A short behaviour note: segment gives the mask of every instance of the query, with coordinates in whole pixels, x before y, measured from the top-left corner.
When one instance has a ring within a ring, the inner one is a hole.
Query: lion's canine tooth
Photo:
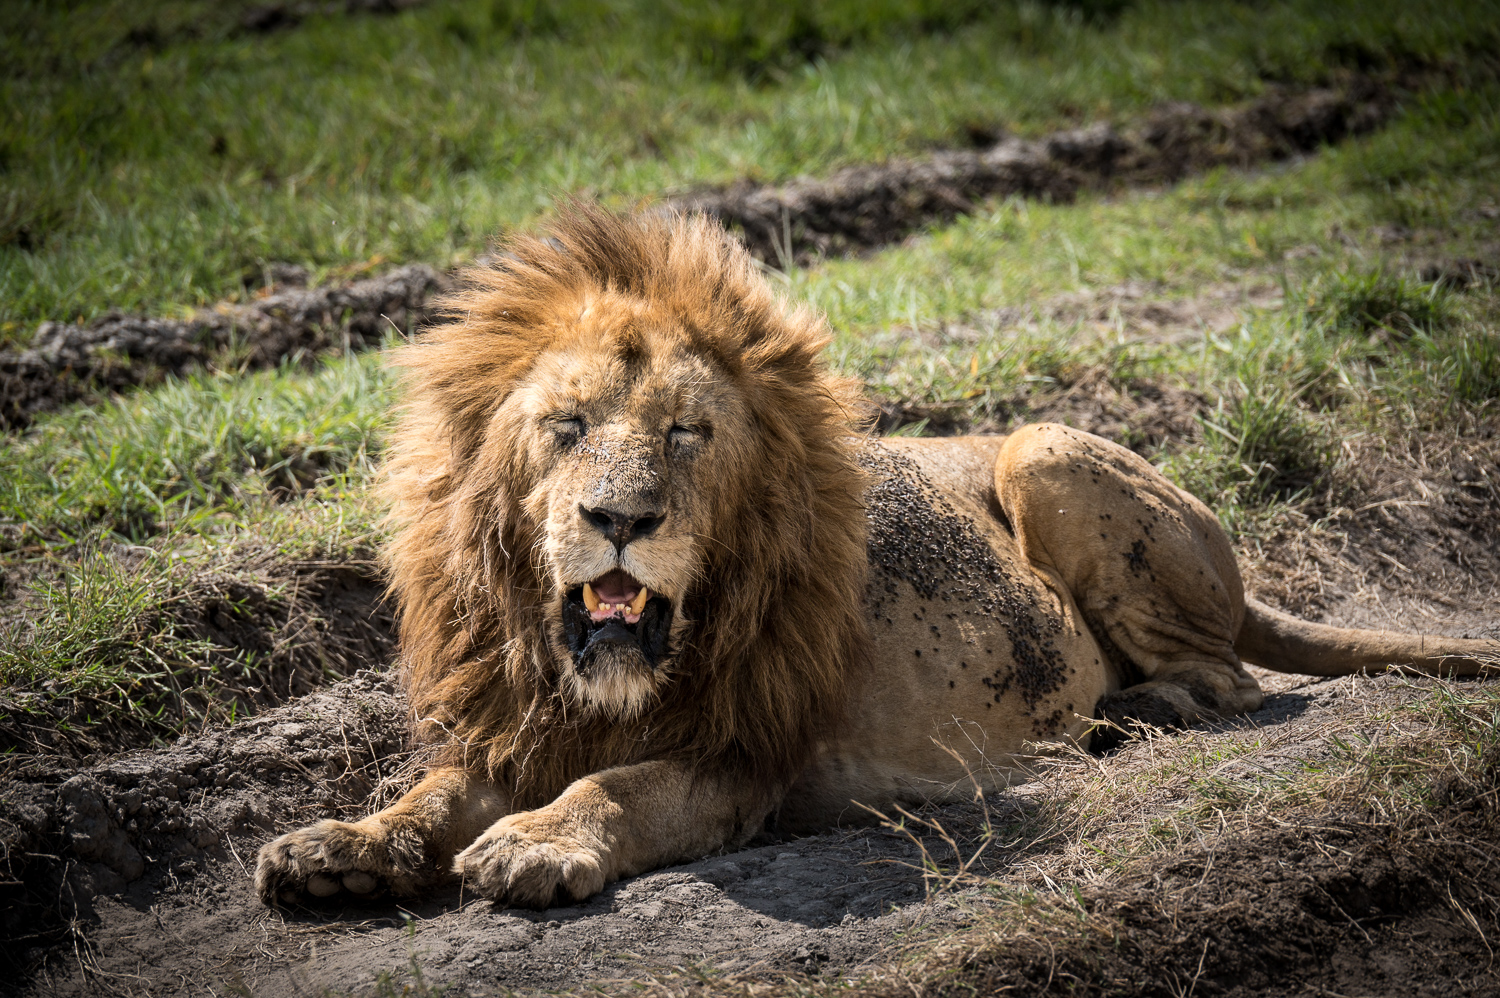
[[[649,589],[643,586],[629,605],[629,612],[636,615],[641,614],[649,596]]]
[[[597,611],[601,609],[601,603],[594,591],[589,583],[585,583],[583,587],[583,599],[588,610],[592,612]]]

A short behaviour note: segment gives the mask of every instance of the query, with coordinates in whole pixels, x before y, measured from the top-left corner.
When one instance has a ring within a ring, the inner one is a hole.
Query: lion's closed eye
[[[582,417],[574,414],[559,414],[548,417],[543,421],[546,428],[550,429],[561,444],[571,445],[584,435],[586,427]]]
[[[674,447],[687,448],[707,440],[711,437],[711,429],[705,424],[691,424],[680,423],[672,425],[668,433],[668,440]]]

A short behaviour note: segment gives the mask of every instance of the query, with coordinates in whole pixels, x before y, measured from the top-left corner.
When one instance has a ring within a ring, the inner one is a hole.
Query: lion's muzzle
[[[654,669],[667,653],[674,610],[671,599],[650,593],[644,585],[622,572],[616,571],[600,579],[574,588],[566,594],[562,610],[565,635],[577,675],[584,678],[601,667],[613,668],[628,667],[638,655],[648,668]]]

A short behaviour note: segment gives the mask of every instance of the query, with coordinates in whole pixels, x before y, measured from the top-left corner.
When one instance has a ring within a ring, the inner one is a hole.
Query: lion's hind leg
[[[1128,728],[1140,723],[1166,727],[1182,726],[1206,717],[1233,715],[1258,708],[1263,697],[1256,681],[1246,673],[1233,645],[1245,614],[1243,587],[1230,543],[1216,517],[1198,500],[1174,486],[1139,455],[1094,435],[1057,424],[1037,424],[1021,428],[1007,439],[995,461],[998,499],[1015,532],[1024,557],[1044,578],[1067,589],[1117,669],[1122,689],[1101,699],[1096,715]]]
[[[448,878],[451,858],[507,811],[505,796],[487,781],[459,769],[439,769],[431,773],[391,807],[356,822],[325,820],[280,836],[259,849],[255,879],[257,891],[266,904],[299,903],[370,897],[387,892],[406,897]]]

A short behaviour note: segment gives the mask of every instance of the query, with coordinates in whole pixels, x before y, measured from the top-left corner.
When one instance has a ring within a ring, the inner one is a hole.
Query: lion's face
[[[527,517],[540,528],[539,561],[548,584],[546,629],[565,685],[582,705],[617,716],[632,716],[653,702],[668,675],[686,626],[682,600],[703,574],[706,546],[715,544],[715,523],[748,499],[733,473],[751,440],[746,406],[731,382],[709,359],[689,351],[680,338],[632,327],[627,336],[614,335],[608,316],[594,315],[599,330],[540,357],[524,387],[505,403],[500,434],[529,467],[532,486],[521,502]]]

